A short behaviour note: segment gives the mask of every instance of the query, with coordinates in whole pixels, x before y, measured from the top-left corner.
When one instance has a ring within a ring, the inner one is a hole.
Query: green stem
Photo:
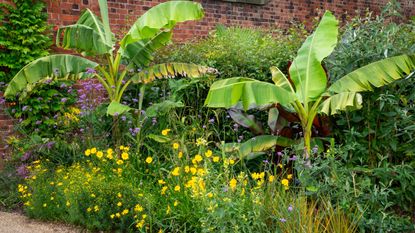
[[[131,82],[131,79],[127,81],[121,89],[118,95],[117,100],[119,103],[121,100],[121,98],[124,92]]]
[[[113,94],[112,89],[110,88],[108,84],[100,75],[96,74],[93,76],[96,77],[104,87],[106,90],[108,94],[108,96],[111,100],[113,96]]]

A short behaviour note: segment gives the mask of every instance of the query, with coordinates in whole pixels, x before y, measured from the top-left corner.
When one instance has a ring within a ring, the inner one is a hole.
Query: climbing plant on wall
[[[48,49],[52,42],[50,34],[50,28],[47,22],[47,14],[45,10],[46,4],[40,0],[12,0],[7,2],[0,3],[0,82],[8,83],[13,76],[26,64],[38,58],[48,54]]]

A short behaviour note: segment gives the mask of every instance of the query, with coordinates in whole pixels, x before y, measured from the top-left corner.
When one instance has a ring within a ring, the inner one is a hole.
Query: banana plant
[[[310,145],[313,121],[317,114],[321,113],[329,115],[336,114],[340,111],[358,109],[362,108],[362,95],[358,92],[371,91],[375,87],[380,87],[406,76],[410,76],[415,68],[415,56],[403,55],[384,59],[365,66],[346,75],[328,87],[328,79],[325,71],[321,63],[323,59],[330,55],[337,44],[338,30],[338,22],[331,12],[326,11],[314,32],[308,37],[300,48],[289,70],[289,79],[276,67],[271,68],[273,83],[263,82],[250,78],[238,77],[221,80],[212,84],[205,102],[205,106],[229,108],[242,105],[245,110],[261,107],[271,104],[280,104],[285,108],[297,113],[301,123],[303,133],[304,147],[303,155],[308,164],[311,150]]]
[[[202,7],[199,3],[188,1],[171,1],[160,4],[150,9],[140,17],[136,21],[118,44],[120,48],[116,51],[118,41],[110,29],[107,0],[99,0],[101,18],[94,14],[90,9],[86,9],[75,24],[61,27],[57,32],[56,41],[57,46],[66,49],[72,49],[77,51],[83,56],[103,58],[107,62],[101,65],[84,57],[65,54],[60,54],[43,57],[28,64],[12,79],[4,93],[4,97],[13,97],[18,94],[22,97],[26,97],[35,86],[46,79],[70,79],[74,80],[86,77],[90,77],[98,79],[104,87],[111,102],[108,107],[107,114],[115,116],[131,109],[129,107],[120,103],[123,93],[131,83],[142,83],[142,97],[145,89],[144,84],[156,79],[169,78],[180,76],[189,77],[199,77],[214,70],[207,67],[192,64],[176,63],[150,65],[153,60],[153,53],[171,41],[173,29],[177,23],[201,19],[204,14]]]

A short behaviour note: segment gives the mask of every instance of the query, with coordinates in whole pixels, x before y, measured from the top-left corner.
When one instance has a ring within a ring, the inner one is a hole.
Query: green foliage
[[[245,77],[254,78],[260,80],[270,80],[269,66],[277,66],[287,71],[289,61],[293,59],[296,51],[299,47],[301,42],[306,35],[306,31],[300,26],[291,28],[286,35],[280,31],[271,31],[265,32],[258,29],[238,28],[234,27],[226,28],[222,26],[218,26],[216,30],[207,38],[199,41],[187,43],[183,45],[175,45],[161,51],[156,58],[157,62],[190,62],[216,68],[220,73],[220,77]]]
[[[66,131],[70,131],[74,124],[79,121],[79,117],[80,110],[73,106],[76,103],[77,97],[76,91],[71,88],[72,82],[53,81],[44,83],[41,87],[37,88],[31,93],[31,97],[17,102],[17,104],[11,106],[8,110],[11,115],[18,120],[18,130],[25,135],[36,134],[45,137],[54,137],[58,136]]]
[[[12,77],[26,64],[40,57],[48,55],[48,49],[51,44],[51,37],[49,32],[50,28],[47,23],[47,14],[45,11],[45,2],[38,0],[13,0],[12,3],[0,3],[0,21],[2,22],[0,25],[0,82],[9,82]]]
[[[413,161],[415,150],[413,141],[414,110],[413,78],[406,80],[401,80],[392,84],[376,90],[363,96],[365,100],[361,111],[347,113],[336,118],[335,136],[349,148],[354,155],[353,159],[356,164],[368,164],[375,166],[378,157],[388,156],[391,163],[398,164],[404,161]],[[326,61],[331,83],[345,74],[370,63],[388,57],[403,54],[408,54],[414,51],[415,38],[414,21],[401,24],[394,23],[394,18],[399,10],[393,5],[388,5],[382,15],[376,17],[369,13],[364,17],[357,17],[345,26],[341,41],[333,53]]]
[[[366,165],[352,165],[354,155],[349,155],[348,148],[335,147],[331,147],[327,153],[313,159],[312,168],[304,170],[301,166],[297,167],[297,171],[302,173],[300,180],[303,186],[309,190],[309,195],[314,196],[329,196],[331,202],[339,206],[344,210],[355,209],[362,215],[359,225],[361,232],[412,232],[415,228],[410,217],[413,212],[414,207],[415,189],[413,185],[415,181],[415,170],[413,166],[408,164],[392,165],[386,156],[379,158],[379,162],[376,166],[371,168]]]

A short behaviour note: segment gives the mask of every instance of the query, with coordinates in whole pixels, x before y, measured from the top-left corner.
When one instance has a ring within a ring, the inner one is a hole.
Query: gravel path
[[[0,212],[0,233],[78,233],[82,231],[80,229],[62,224],[57,223],[43,222],[31,219],[23,215],[15,213]]]

